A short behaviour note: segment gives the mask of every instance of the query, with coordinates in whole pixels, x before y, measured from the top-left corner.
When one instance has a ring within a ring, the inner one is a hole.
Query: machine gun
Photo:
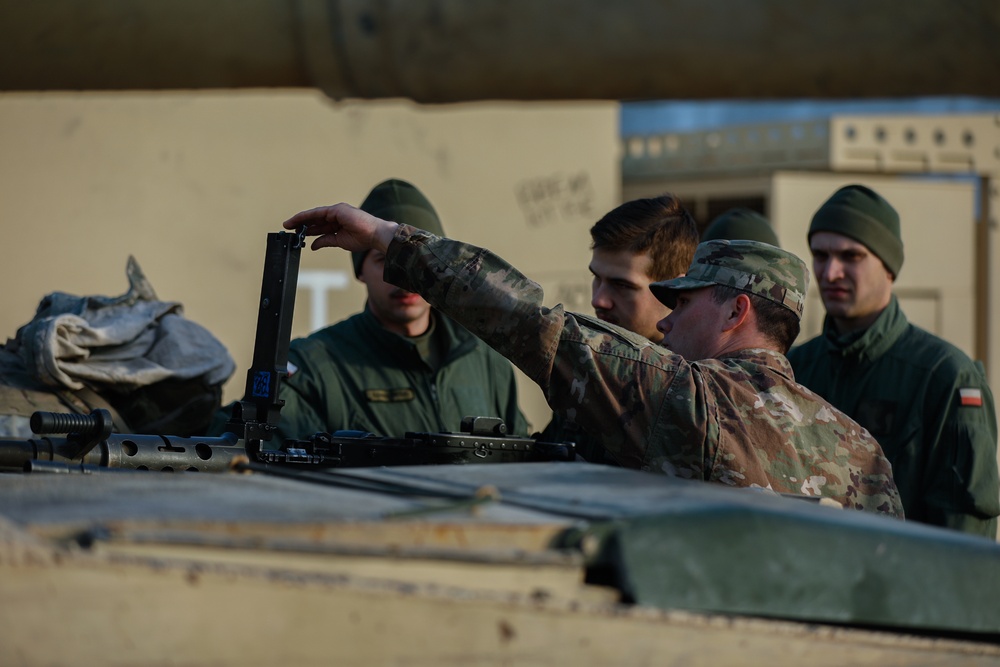
[[[88,415],[35,412],[31,418],[31,428],[37,434],[67,433],[65,437],[44,437],[22,440],[0,439],[0,470],[31,472],[90,472],[104,467],[138,470],[223,472],[246,467],[257,469],[272,467],[321,468],[574,460],[573,443],[546,443],[531,438],[505,435],[505,426],[499,418],[464,418],[460,432],[408,432],[401,438],[381,437],[374,434],[355,431],[315,434],[306,440],[286,440],[280,449],[254,449],[231,432],[215,437],[196,438],[161,435],[116,434],[111,432],[111,414],[101,408]]]
[[[498,418],[466,417],[461,424],[459,433],[446,432],[428,433],[408,432],[401,438],[387,438],[355,431],[339,431],[332,434],[319,433],[306,440],[288,440],[280,450],[260,451],[256,459],[262,463],[294,466],[309,465],[324,467],[340,467],[480,463],[573,460],[576,450],[572,443],[556,443],[542,442],[531,438],[506,435],[506,425]]]
[[[264,447],[276,430],[283,401],[278,396],[281,381],[287,376],[287,360],[300,255],[305,242],[305,228],[294,234],[284,232],[268,233],[252,365],[248,371],[244,398],[234,404],[224,434],[216,438],[114,433],[111,414],[106,410],[95,410],[88,415],[35,412],[30,421],[32,432],[43,437],[24,440],[0,439],[0,470],[71,472],[105,468],[144,470],[221,472],[250,465],[255,469],[271,467],[336,467],[556,460],[572,460],[575,455],[572,443],[543,443],[530,438],[507,435],[506,427],[499,418],[466,417],[459,433],[406,433],[403,438],[389,438],[356,431],[316,434],[305,440],[286,440],[279,450]],[[63,433],[66,437],[44,437]]]

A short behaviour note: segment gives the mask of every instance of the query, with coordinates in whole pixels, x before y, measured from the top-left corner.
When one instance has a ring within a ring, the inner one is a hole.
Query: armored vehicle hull
[[[3,548],[0,552],[0,615],[6,629],[0,647],[13,664],[483,664],[883,665],[888,664],[1000,665],[1000,545],[961,534],[791,498],[582,463],[515,464],[335,469],[306,480],[250,474],[123,472],[6,476],[0,482]]]

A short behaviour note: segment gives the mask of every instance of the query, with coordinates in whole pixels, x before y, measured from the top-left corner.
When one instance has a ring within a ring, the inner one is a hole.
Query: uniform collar
[[[419,354],[416,349],[416,344],[409,338],[390,331],[384,328],[374,315],[367,304],[360,315],[359,323],[363,333],[377,345],[395,351],[400,354]],[[432,316],[435,321],[434,325],[437,335],[443,336],[447,342],[447,352],[444,364],[471,351],[475,347],[477,339],[472,334],[439,311],[432,309]]]
[[[794,376],[789,360],[782,354],[774,350],[763,348],[749,348],[726,354],[717,360],[721,361],[733,360],[741,364],[752,364],[758,366],[764,366],[794,381]]]
[[[828,314],[824,321],[823,339],[827,350],[832,355],[846,359],[852,359],[860,363],[872,362],[885,354],[896,342],[908,326],[908,322],[898,303],[897,297],[893,294],[888,305],[871,326],[864,330],[841,335],[837,333],[832,319]]]

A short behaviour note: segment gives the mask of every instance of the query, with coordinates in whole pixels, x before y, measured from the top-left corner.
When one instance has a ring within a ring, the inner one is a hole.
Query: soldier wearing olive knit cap
[[[287,438],[305,438],[317,432],[331,432],[342,429],[359,430],[390,437],[403,437],[406,432],[459,432],[463,416],[501,417],[512,434],[527,435],[527,422],[518,407],[514,373],[510,363],[448,317],[436,311],[420,296],[383,281],[384,254],[373,250],[351,254],[355,276],[366,285],[367,297],[364,311],[289,344],[289,375],[278,396],[286,402],[281,411],[277,443]],[[360,207],[371,214],[443,235],[443,228],[435,209],[421,191],[406,181],[390,179],[375,186]]]
[[[762,215],[750,209],[744,208],[732,208],[714,218],[701,236],[702,241],[719,239],[740,240],[754,240],[775,246],[780,247],[778,238],[770,222]]]
[[[995,538],[1000,507],[1000,485],[997,468],[997,425],[994,404],[983,367],[951,344],[909,323],[891,289],[903,265],[904,253],[899,214],[883,197],[863,185],[849,185],[837,191],[814,215],[808,234],[815,278],[827,313],[822,334],[788,352],[797,379],[858,421],[878,440],[893,467],[893,473],[908,519]]]

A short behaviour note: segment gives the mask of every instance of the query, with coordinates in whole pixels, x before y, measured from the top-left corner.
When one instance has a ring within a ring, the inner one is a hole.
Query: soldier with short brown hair
[[[592,306],[598,319],[642,335],[658,344],[664,335],[657,328],[658,323],[670,311],[649,289],[649,284],[683,275],[699,243],[697,223],[678,198],[666,193],[659,196],[628,201],[611,210],[590,228],[592,256],[588,268],[592,276]],[[552,419],[538,437],[546,440],[575,442],[578,456],[586,461],[611,465],[618,465],[605,448],[575,422],[554,414]]]
[[[658,342],[663,338],[656,325],[669,311],[651,294],[648,287],[652,282],[664,280],[683,274],[689,264],[699,242],[696,222],[677,198],[668,193],[656,197],[639,199],[623,203],[603,216],[590,230],[592,257],[588,268],[593,277],[591,305],[599,319],[620,326]]]

